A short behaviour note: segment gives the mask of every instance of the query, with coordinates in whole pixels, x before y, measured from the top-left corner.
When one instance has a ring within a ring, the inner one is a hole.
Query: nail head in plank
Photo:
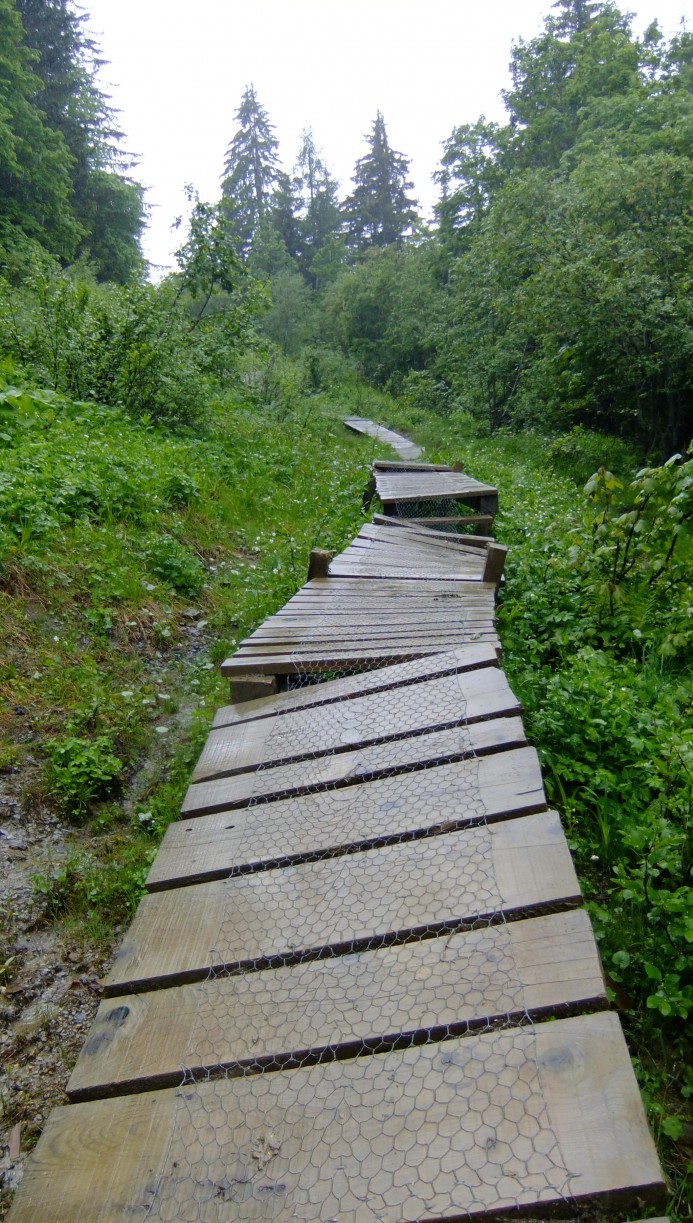
[[[582,909],[417,942],[233,977],[223,976],[203,982],[102,1002],[68,1085],[68,1096],[75,1101],[180,1082],[182,1072],[243,1065],[258,1068],[269,1058],[279,1065],[313,1051],[313,1060],[329,1050],[384,1047],[405,1033],[463,1034],[466,1026],[530,1014],[563,1012],[566,1007],[605,1007],[605,985],[590,921]]]
[[[500,918],[504,914],[526,914],[542,907],[575,907],[581,893],[557,813],[544,813],[318,861],[145,895],[103,986],[105,997],[201,978],[214,968],[261,966],[331,949],[344,952],[413,931],[474,924]]]
[[[9,1223],[71,1223],[75,1218],[110,1223],[153,1209],[159,1219],[179,1219],[183,1196],[198,1210],[204,1198],[219,1215],[219,1203],[230,1199],[234,1217],[324,1220],[337,1217],[378,1218],[384,1223],[418,1219],[450,1220],[515,1212],[542,1214],[570,1211],[571,1203],[612,1206],[638,1200],[661,1204],[666,1189],[617,1017],[601,1013],[275,1073],[189,1084],[183,1088],[74,1105],[54,1110],[28,1166]]]

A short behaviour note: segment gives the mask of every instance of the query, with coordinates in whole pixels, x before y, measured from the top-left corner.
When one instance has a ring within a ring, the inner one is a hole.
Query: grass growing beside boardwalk
[[[317,397],[284,407],[260,405],[241,397],[216,406],[202,431],[169,431],[112,410],[24,391],[4,442],[0,495],[0,597],[6,646],[0,672],[0,768],[13,809],[73,827],[68,853],[36,878],[37,897],[47,914],[69,920],[88,937],[104,937],[134,911],[154,848],[166,824],[175,817],[212,709],[229,695],[216,666],[233,645],[304,582],[311,546],[339,548],[357,531],[371,445],[350,436]],[[10,938],[11,915],[5,914],[5,939]]]

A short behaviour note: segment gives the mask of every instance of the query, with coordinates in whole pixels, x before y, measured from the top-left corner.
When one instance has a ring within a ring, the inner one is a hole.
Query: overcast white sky
[[[162,270],[170,265],[181,236],[171,233],[173,219],[185,211],[183,186],[191,182],[204,200],[218,199],[224,154],[235,129],[234,115],[245,85],[252,82],[275,127],[285,169],[293,168],[302,129],[309,124],[331,170],[348,190],[355,160],[365,152],[364,139],[379,108],[384,114],[390,145],[410,158],[416,196],[427,214],[438,196],[430,178],[441,156],[441,143],[457,124],[474,121],[480,114],[501,121],[504,113],[499,91],[507,86],[511,41],[538,35],[552,0],[308,0],[85,0],[81,1],[107,64],[101,82],[118,109],[128,148],[140,156],[136,176],[145,184],[151,213],[144,245],[147,259]],[[693,0],[642,0],[622,8],[635,13],[633,28],[640,35],[655,17],[668,36],[693,15]]]

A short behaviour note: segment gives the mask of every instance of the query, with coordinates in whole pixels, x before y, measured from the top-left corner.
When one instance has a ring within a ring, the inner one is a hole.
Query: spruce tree
[[[312,269],[313,261],[328,240],[335,237],[340,232],[342,220],[338,199],[338,183],[330,175],[320,151],[316,145],[312,131],[309,127],[302,133],[301,144],[295,169],[295,183],[299,199],[301,244],[300,255],[301,268],[312,284],[317,287],[317,275]]]
[[[257,228],[270,209],[273,192],[280,180],[278,144],[266,111],[259,102],[253,84],[245,88],[235,119],[239,126],[227,149],[222,182],[222,201],[226,215],[233,224],[239,252],[245,257],[249,251]]]
[[[408,179],[409,163],[405,156],[389,147],[383,115],[378,110],[371,134],[366,137],[369,148],[365,156],[357,161],[353,178],[355,189],[345,202],[348,243],[359,252],[373,246],[401,245],[405,237],[411,233],[417,221],[416,201],[406,194],[413,185]]]
[[[103,65],[94,42],[82,31],[85,18],[76,13],[70,0],[16,0],[16,7],[21,17],[26,43],[33,53],[36,82],[34,101],[52,131],[59,134],[69,154],[72,191],[71,211],[82,233],[75,254],[88,257],[98,278],[125,282],[143,269],[139,239],[144,224],[142,187],[123,173],[130,161],[119,148],[120,134],[114,124],[114,115],[96,81],[99,68]]]

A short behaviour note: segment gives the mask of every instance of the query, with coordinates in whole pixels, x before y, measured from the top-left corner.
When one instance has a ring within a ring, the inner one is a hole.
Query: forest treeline
[[[693,431],[691,295],[693,168],[693,35],[684,31],[667,42],[654,22],[639,40],[624,15],[613,4],[559,0],[547,16],[541,36],[513,45],[505,126],[479,119],[452,130],[436,177],[441,192],[432,229],[417,215],[405,156],[390,149],[382,116],[377,115],[349,197],[341,201],[309,130],[304,135],[293,176],[279,173],[271,125],[250,88],[236,116],[240,127],[229,148],[222,200],[227,214],[242,235],[247,266],[270,279],[273,303],[264,330],[290,354],[310,340],[348,353],[365,377],[440,414],[462,406],[493,429],[501,425],[563,431],[577,424],[623,434],[664,455],[685,448]]]
[[[252,84],[244,90],[222,172],[219,200],[205,204],[194,197],[190,228],[179,249],[177,270],[156,287],[148,283],[139,245],[144,220],[143,197],[98,81],[99,54],[70,0],[0,0],[0,249],[2,308],[0,348],[16,365],[57,390],[188,423],[202,412],[211,392],[237,373],[240,357],[266,340],[292,358],[301,352],[314,385],[328,381],[343,358],[361,377],[439,415],[463,409],[488,429],[530,427],[561,433],[576,425],[620,434],[660,457],[685,448],[693,431],[693,347],[691,273],[693,262],[693,35],[683,30],[667,42],[655,22],[637,39],[626,16],[608,1],[556,0],[538,37],[513,44],[505,125],[479,120],[456,126],[446,141],[436,178],[440,194],[432,223],[419,216],[405,155],[391,148],[383,115],[377,113],[345,199],[310,129],[304,131],[291,173],[283,170],[273,126]]]

